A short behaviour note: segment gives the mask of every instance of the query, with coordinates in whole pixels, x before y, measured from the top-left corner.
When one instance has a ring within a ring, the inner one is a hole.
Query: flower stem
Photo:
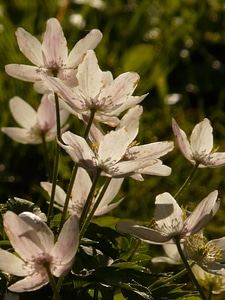
[[[177,238],[176,241],[176,245],[181,258],[188,273],[191,279],[198,290],[200,295],[203,300],[207,300],[207,299],[204,293],[195,276],[192,271],[191,267],[186,259],[186,258],[183,252],[182,247],[181,247],[179,238]]]
[[[81,240],[87,228],[89,223],[90,223],[92,216],[93,218],[94,212],[95,212],[103,197],[107,189],[112,178],[107,178],[105,182],[104,186],[100,194],[96,200],[93,206],[93,207],[90,212],[87,216],[81,229],[79,237],[80,239]]]
[[[55,280],[50,270],[49,264],[45,264],[45,266],[44,266],[47,272],[49,279],[52,290],[54,294],[54,295],[53,299],[56,300],[61,300],[61,298],[59,294]]]
[[[48,180],[50,179],[52,175],[51,173],[51,169],[49,161],[48,150],[47,152],[46,142],[45,133],[42,133],[41,135],[43,150],[44,161],[45,163],[46,176]]]
[[[187,178],[183,184],[179,189],[174,196],[175,200],[176,199],[180,196],[183,191],[184,190],[189,186],[192,180],[194,175],[198,168],[199,164],[197,161],[196,163],[192,169],[191,173],[190,174]]]
[[[60,151],[60,147],[57,142],[56,145],[56,151],[55,155],[53,171],[52,180],[52,187],[50,201],[47,216],[47,224],[50,225],[50,222],[52,218],[53,212],[54,200],[55,196],[55,192],[58,174],[59,156]],[[61,132],[60,119],[60,115],[59,100],[57,94],[55,94],[55,99],[56,117],[57,136],[58,141],[59,140],[61,140]]]
[[[93,180],[92,186],[90,190],[86,201],[83,209],[82,212],[80,219],[80,228],[82,228],[83,223],[84,223],[87,216],[89,212],[92,202],[93,197],[95,192],[95,189],[97,185],[97,183],[99,179],[101,171],[101,169],[97,169],[97,171]]]

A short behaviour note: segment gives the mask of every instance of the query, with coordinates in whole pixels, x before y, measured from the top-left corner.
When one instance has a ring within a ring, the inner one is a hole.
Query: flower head
[[[92,185],[92,182],[86,170],[82,168],[78,168],[77,175],[72,189],[70,201],[68,206],[68,210],[71,215],[75,214],[79,216],[81,215],[82,211]],[[107,213],[119,205],[123,199],[123,198],[118,201],[114,203],[111,203],[118,193],[123,181],[123,178],[116,178],[112,179],[101,201],[94,214],[94,216],[99,216]],[[57,203],[57,207],[61,210],[63,210],[64,205],[66,197],[66,193],[64,191],[61,187],[57,185],[55,193],[55,202]],[[52,184],[48,182],[41,182],[42,188],[47,191],[51,196]],[[101,192],[102,186],[95,197],[96,201],[99,196]]]
[[[41,44],[37,38],[33,36],[22,28],[18,28],[16,32],[17,41],[21,52],[36,66],[12,64],[6,65],[6,72],[11,76],[25,81],[34,82],[40,82],[42,79],[41,75],[46,74],[50,76],[56,76],[70,85],[76,81],[76,68],[81,61],[84,54],[88,49],[94,49],[98,44],[102,38],[102,35],[100,31],[96,29],[91,30],[86,36],[75,44],[75,45],[68,56],[68,52],[67,43],[60,24],[57,19],[51,17],[47,22],[42,44]],[[37,89],[41,91],[46,90],[42,85],[36,85]]]
[[[77,75],[76,75],[78,83],[74,88],[67,85],[58,78],[46,77],[46,83],[51,90],[57,94],[63,100],[61,104],[66,108],[72,113],[89,116],[92,109],[95,111],[95,119],[101,123],[105,123],[111,126],[118,126],[119,120],[117,117],[120,113],[141,102],[147,95],[137,96],[132,96],[139,80],[139,75],[134,72],[127,72],[120,75],[113,80],[112,74],[108,71],[104,72],[100,70],[94,51],[88,50],[82,61],[78,67]]]
[[[37,216],[32,213],[26,212],[18,215],[8,210],[4,216],[4,228],[12,245],[19,257],[10,253],[10,252],[0,249],[0,270],[17,276],[26,277],[9,286],[9,290],[15,292],[21,292],[32,291],[40,288],[49,282],[49,278],[47,268],[49,269],[53,276],[59,277],[64,275],[69,271],[72,266],[78,246],[79,236],[78,220],[76,215],[74,215],[67,220],[60,233],[56,243],[54,243],[54,237],[53,233],[45,223]]]
[[[104,135],[99,134],[91,145],[83,138],[68,131],[62,135],[63,144],[59,142],[61,147],[69,154],[72,159],[82,167],[94,173],[98,169],[102,170],[101,175],[104,176],[119,178],[131,176],[138,180],[143,180],[139,173],[150,174],[155,174],[170,175],[170,168],[162,165],[162,163],[157,158],[173,149],[173,142],[163,142],[153,146],[151,144],[143,146],[139,146],[132,148],[132,143],[138,132],[139,120],[142,111],[142,107],[137,105],[129,110],[122,120],[117,128]],[[156,165],[155,169],[152,167]]]
[[[10,100],[10,109],[12,114],[14,118],[17,122],[23,128],[13,127],[3,127],[2,131],[14,140],[20,143],[27,144],[38,144],[43,142],[43,136],[47,142],[56,139],[56,118],[55,107],[54,103],[50,100],[51,94],[44,94],[42,98],[39,106],[37,112],[32,108],[29,104],[19,97],[15,97]],[[65,123],[69,116],[68,112],[64,110],[60,110],[60,119],[61,127]],[[67,126],[61,128],[63,133],[67,128]]]
[[[206,117],[204,120],[196,125],[193,130],[190,139],[190,143],[188,140],[186,134],[178,125],[174,119],[172,121],[173,132],[174,132],[177,142],[181,151],[188,161],[189,160],[193,165],[198,164],[198,168],[203,168],[207,167],[214,168],[219,167],[225,165],[225,152],[217,152],[213,151],[213,136],[212,132],[213,130],[209,120]]]
[[[153,229],[146,227],[137,225],[133,222],[119,222],[117,225],[117,229],[122,232],[130,234],[148,243],[157,244],[172,243],[176,240],[181,240],[185,237],[190,236],[198,232],[208,223],[210,219],[214,216],[218,209],[220,204],[217,197],[219,192],[215,191],[209,194],[206,198],[202,200],[191,214],[187,218],[186,212],[179,206],[174,198],[168,193],[164,193],[157,196],[155,203],[156,205],[154,217],[155,217],[155,228]]]

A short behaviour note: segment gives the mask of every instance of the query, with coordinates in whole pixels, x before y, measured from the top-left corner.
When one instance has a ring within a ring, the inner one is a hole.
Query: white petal
[[[48,99],[48,94],[44,94],[44,95],[41,100],[41,102],[38,108],[37,113],[38,124],[39,130],[43,131],[47,131],[50,130],[55,127],[56,121],[56,111],[55,106],[52,101]]]
[[[60,186],[56,185],[55,194],[55,199],[54,197],[55,202],[56,202],[62,206],[63,206],[65,202],[66,194],[62,188]],[[52,188],[52,183],[46,182],[41,182],[40,184],[43,189],[50,195],[48,196],[51,196]]]
[[[79,227],[78,216],[74,215],[67,220],[62,229],[59,235],[59,236],[52,253],[53,258],[53,262],[52,271],[53,275],[59,277],[63,275],[71,268],[78,248],[79,242]]]
[[[212,192],[205,198],[200,202],[191,214],[185,221],[184,234],[189,235],[196,233],[206,226],[207,224],[215,214],[219,208],[220,204],[220,200],[218,198],[218,191],[216,190]]]
[[[7,74],[15,78],[29,82],[35,82],[40,80],[40,69],[37,67],[27,65],[15,64],[9,64],[5,66],[5,70]]]
[[[12,285],[8,287],[9,290],[13,292],[17,292],[19,293],[23,292],[34,291],[41,288],[42,286],[46,285],[49,281],[49,279],[47,273],[43,273],[43,271],[41,272],[37,272],[32,275],[33,276],[28,276],[23,279],[18,281]]]
[[[16,32],[17,41],[21,52],[35,65],[39,66],[43,66],[42,54],[41,47],[41,43],[33,36],[22,28],[18,28]]]
[[[225,165],[225,152],[217,152],[210,154],[210,156],[206,163],[206,166],[209,167],[213,168],[220,167]]]
[[[190,138],[192,151],[194,154],[197,153],[200,155],[202,154],[206,154],[210,153],[213,147],[213,136],[212,132],[213,130],[209,120],[205,118],[204,120],[196,125],[193,130]]]
[[[25,101],[19,97],[16,96],[11,99],[10,100],[10,104],[9,102],[11,112],[13,116],[16,121],[20,126],[25,128],[28,129],[32,128],[36,124],[37,120],[37,114],[35,110]]]
[[[189,142],[187,138],[186,134],[178,125],[175,120],[176,119],[172,119],[172,125],[173,131],[179,147],[181,151],[186,158],[187,160],[191,161],[192,157],[192,150]]]
[[[167,235],[163,235],[159,232],[155,230],[150,229],[146,227],[137,225],[132,221],[128,222],[120,222],[116,225],[116,229],[121,232],[128,234],[130,234],[148,243],[155,244],[162,244],[170,240],[170,239]]]
[[[155,202],[156,206],[154,215],[155,219],[156,222],[160,230],[164,233],[168,235],[174,235],[179,234],[179,233],[183,228],[183,221],[184,223],[182,210],[175,200],[169,193],[166,192],[157,196],[156,195],[156,200]]]
[[[157,160],[156,163],[153,164],[149,166],[143,168],[139,170],[136,171],[139,172],[143,174],[159,176],[169,176],[171,174],[172,170],[171,168],[165,165],[163,165],[161,160]]]
[[[14,255],[7,251],[0,249],[0,269],[3,273],[4,272],[18,276],[27,276],[29,273],[29,269],[25,267],[25,265],[24,261],[23,261],[15,255]]]
[[[89,49],[94,49],[102,39],[102,34],[99,30],[95,29],[93,29],[82,39],[78,41],[71,51],[68,57],[67,62],[67,67],[70,68],[74,68],[78,66],[78,65],[81,61],[85,52]]]
[[[44,53],[44,57],[46,61],[45,64],[50,68],[57,68],[63,67],[67,58],[68,53],[67,44],[65,37],[60,24],[57,19],[53,18],[52,18],[47,21],[46,29],[43,40],[42,47]]]
[[[9,137],[17,142],[24,144],[38,144],[42,143],[42,138],[35,135],[31,135],[31,131],[23,128],[11,127],[3,127],[2,130],[2,132],[9,136]]]

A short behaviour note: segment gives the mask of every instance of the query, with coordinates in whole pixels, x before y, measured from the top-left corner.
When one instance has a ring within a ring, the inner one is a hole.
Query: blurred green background
[[[19,51],[14,34],[17,27],[22,27],[41,40],[48,17],[57,17],[61,23],[70,48],[92,28],[99,28],[105,37],[96,49],[100,67],[104,70],[110,70],[115,77],[123,72],[130,71],[137,71],[141,78],[135,93],[139,95],[149,93],[148,97],[143,101],[144,111],[137,140],[142,143],[164,140],[174,139],[171,128],[171,117],[176,118],[177,122],[189,135],[195,124],[207,117],[211,120],[214,130],[215,148],[219,146],[219,151],[225,151],[225,13],[225,1],[219,0],[200,1],[196,0],[138,0],[96,0],[82,1],[50,0],[46,1],[38,0],[9,0],[0,2],[0,126],[17,126],[9,111],[8,100],[17,94],[35,107],[39,104],[41,96],[34,91],[31,83],[26,83],[10,77],[4,72],[4,65],[11,63],[23,63],[30,64]],[[0,132],[0,202],[5,203],[9,197],[15,196],[31,200],[45,209],[45,199],[38,183],[46,179],[41,146],[21,145],[11,140]],[[124,202],[110,214],[123,218],[131,218],[148,221],[152,215],[155,195],[167,191],[174,195],[193,168],[176,147],[174,151],[163,159],[173,170],[172,175],[166,178],[146,176],[144,182],[136,182],[130,178],[124,184],[120,195],[126,195]],[[218,187],[223,198],[225,167],[217,169],[200,169],[189,187],[180,198],[180,202],[192,208],[210,192]],[[210,233],[214,238],[224,233],[224,203],[211,228]],[[68,157],[63,152],[59,175],[60,183],[68,182],[72,165]],[[79,133],[80,123],[72,117],[70,130]],[[53,161],[54,146],[51,142],[48,146]],[[179,101],[173,104],[172,93]]]

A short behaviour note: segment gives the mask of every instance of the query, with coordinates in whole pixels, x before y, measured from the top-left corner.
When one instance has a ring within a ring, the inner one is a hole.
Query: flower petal
[[[213,136],[212,132],[213,130],[209,120],[206,117],[202,122],[198,123],[194,128],[191,135],[190,141],[193,154],[197,153],[197,154],[201,155],[202,154],[206,154],[210,153],[213,147]]]
[[[93,29],[82,39],[77,42],[71,51],[69,55],[66,63],[68,68],[74,68],[78,66],[78,65],[81,61],[85,52],[89,49],[94,49],[102,39],[102,34],[99,30],[95,29]]]
[[[13,116],[13,117],[20,126],[26,128],[26,129],[30,129],[36,125],[37,119],[37,114],[33,107],[31,106],[25,101],[19,97],[16,96],[11,99],[10,100],[10,104],[9,102],[11,112]]]
[[[216,167],[224,166],[225,164],[225,152],[217,152],[210,154],[209,160],[207,162],[207,167],[215,168]]]
[[[175,200],[169,193],[166,192],[157,196],[156,195],[156,200],[155,202],[156,206],[154,216],[158,227],[163,233],[168,235],[170,236],[174,236],[180,232],[183,228],[183,223],[184,223],[182,210]]]
[[[155,244],[162,244],[170,240],[170,237],[166,236],[168,235],[163,235],[158,231],[150,229],[146,227],[137,225],[132,221],[128,222],[120,222],[116,225],[116,229],[121,232],[128,234],[130,234],[148,243]]]
[[[75,214],[66,221],[59,235],[58,239],[52,252],[53,261],[52,270],[52,274],[55,276],[59,277],[63,275],[71,268],[78,248],[79,242],[79,225],[78,218]]]
[[[48,94],[44,94],[44,95],[41,100],[41,102],[38,108],[37,113],[38,126],[40,131],[47,131],[55,127],[56,121],[56,111],[54,103],[52,101],[48,99]]]
[[[45,285],[49,282],[49,279],[47,273],[40,272],[36,272],[30,276],[28,276],[23,279],[18,281],[12,285],[8,287],[9,290],[13,292],[17,292],[19,293],[23,292],[34,291],[40,288]]]
[[[18,28],[16,32],[17,41],[21,52],[35,65],[38,66],[43,66],[41,44],[36,37],[35,37],[26,31],[22,28]]]
[[[42,141],[41,137],[39,138],[37,138],[36,134],[35,136],[31,136],[31,131],[23,128],[13,127],[4,127],[0,129],[2,130],[2,132],[9,136],[12,139],[17,142],[24,144],[38,144],[42,143]]]
[[[0,269],[3,273],[4,272],[18,276],[27,276],[30,272],[30,270],[24,266],[26,266],[26,265],[23,260],[22,260],[15,255],[14,255],[7,251],[0,249]]]
[[[219,208],[220,204],[220,201],[218,197],[218,191],[216,190],[212,192],[205,198],[200,202],[188,218],[186,219],[184,229],[183,231],[185,235],[191,235],[196,233],[202,229],[203,227],[207,225],[207,224],[215,214]]]
[[[187,160],[192,161],[192,150],[189,142],[187,138],[186,134],[178,125],[175,120],[176,119],[172,119],[172,128],[176,139],[179,147],[181,151],[186,158]]]
[[[67,44],[62,28],[60,24],[56,18],[52,18],[47,21],[45,34],[44,35],[42,46],[45,61],[45,65],[46,65],[50,68],[55,69],[60,68],[64,66],[67,58],[68,53]]]
[[[9,64],[5,66],[5,70],[7,74],[15,78],[29,82],[35,82],[40,80],[40,71],[38,67],[31,66],[27,65],[17,64]]]

